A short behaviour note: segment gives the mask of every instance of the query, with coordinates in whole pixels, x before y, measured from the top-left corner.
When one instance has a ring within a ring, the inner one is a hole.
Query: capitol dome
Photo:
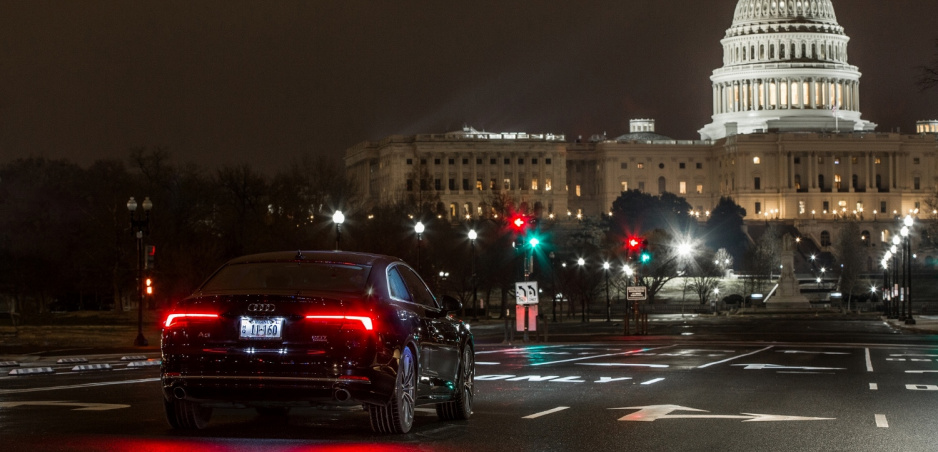
[[[721,43],[724,49],[723,67],[714,71],[711,78],[713,89],[713,122],[699,131],[702,139],[717,140],[733,134],[775,131],[872,131],[877,125],[861,119],[859,88],[860,73],[857,67],[848,64],[848,37],[838,23],[831,0],[739,0],[732,24]]]

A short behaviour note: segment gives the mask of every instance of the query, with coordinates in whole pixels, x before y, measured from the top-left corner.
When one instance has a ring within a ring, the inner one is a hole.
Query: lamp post
[[[423,232],[425,231],[425,227],[422,222],[418,221],[414,228],[417,238],[416,250],[417,252],[417,270],[419,275],[421,272],[421,265],[420,252],[422,237]]]
[[[130,214],[131,232],[136,237],[137,259],[137,273],[136,280],[138,299],[138,334],[134,342],[134,346],[147,346],[148,342],[143,335],[142,328],[142,315],[144,302],[143,287],[143,237],[149,234],[149,229],[150,211],[153,205],[148,197],[145,198],[141,206],[144,211],[142,218],[136,218],[135,212],[138,206],[134,197],[131,197],[127,203],[127,208]]]
[[[581,292],[581,322],[586,322],[586,302],[585,298]],[[577,273],[582,273],[585,263],[585,259],[580,258],[576,261],[579,268],[579,272]]]
[[[891,296],[891,292],[888,279],[889,275],[889,261],[891,257],[891,252],[887,251],[882,259],[881,264],[883,268],[883,290],[882,295],[884,303],[884,313],[887,318],[893,318],[893,308]]]
[[[904,315],[902,307],[903,298],[902,298],[900,290],[899,273],[899,258],[898,254],[899,250],[898,246],[899,238],[894,235],[893,238],[893,244],[890,249],[893,257],[893,277],[891,282],[893,290],[893,297],[895,301],[896,313],[896,318],[899,320],[904,320]]]
[[[472,228],[467,235],[470,240],[471,251],[470,268],[470,282],[472,289],[472,303],[473,321],[477,321],[477,309],[478,309],[476,297],[477,297],[477,278],[475,270],[475,242],[478,237],[477,232]]]
[[[904,225],[901,231],[906,243],[906,272],[905,270],[907,283],[906,287],[907,303],[908,308],[906,318],[906,324],[912,325],[917,324],[912,314],[912,293],[911,295],[912,277],[911,228],[914,223],[912,215],[907,215],[904,220]]]
[[[345,222],[345,218],[344,213],[337,209],[333,216],[333,220],[335,224],[336,234],[336,251],[340,250],[341,232],[341,225]]]
[[[609,295],[609,278],[610,262],[604,262],[603,267],[605,279],[605,286],[606,308],[606,313],[607,315],[606,322],[611,322],[611,305]]]

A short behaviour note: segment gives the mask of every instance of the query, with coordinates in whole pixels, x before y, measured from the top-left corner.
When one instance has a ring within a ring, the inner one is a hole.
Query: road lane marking
[[[537,366],[551,364],[555,364],[575,361],[587,359],[591,359],[603,357],[626,355],[630,355],[644,352],[648,351],[675,347],[675,345],[663,346],[665,347],[650,348],[628,351],[627,352],[598,355],[562,360],[546,362],[542,362],[531,364],[533,366]]]
[[[619,363],[576,363],[577,365],[594,366],[622,367],[639,367],[662,368],[668,368],[670,365],[654,364],[641,364]]]
[[[631,380],[633,378],[629,377],[600,377],[600,380],[595,381],[594,383],[605,383],[617,381]]]
[[[748,353],[732,357],[719,361],[709,363],[697,367],[698,369],[705,368],[709,367],[714,365],[721,364],[731,361],[744,357],[756,354],[773,348],[773,346],[769,346],[762,349]]]
[[[865,355],[867,370],[867,372],[874,372],[873,368],[869,348],[865,348]]]
[[[870,383],[869,385],[869,389],[872,390],[878,390],[878,384],[876,383]]]
[[[938,373],[938,370],[906,370],[905,373],[919,374],[930,373]]]
[[[643,385],[649,385],[654,384],[658,382],[662,381],[666,378],[657,378],[655,379],[654,379],[641,383]]]
[[[131,405],[119,404],[91,403],[85,403],[65,401],[18,401],[14,402],[0,402],[0,408],[11,408],[21,406],[44,406],[67,407],[72,407],[72,411],[101,411],[127,408]]]
[[[565,406],[561,406],[552,409],[537,413],[523,417],[522,419],[533,419],[565,410],[569,408]]]
[[[778,350],[777,353],[794,354],[813,354],[836,355],[849,355],[849,352],[826,352],[812,351],[790,350]]]
[[[938,358],[938,355],[932,354],[890,354],[889,356],[895,357],[899,357],[903,356],[908,357],[927,357]]]
[[[836,418],[805,417],[795,416],[748,413],[742,413],[738,415],[689,414],[670,414],[676,411],[689,411],[699,413],[708,413],[708,411],[675,405],[655,405],[651,406],[626,407],[622,408],[609,408],[613,410],[639,410],[618,420],[623,421],[652,422],[661,419],[740,419],[744,422],[798,421],[831,420]]]
[[[888,422],[885,415],[883,414],[875,414],[875,418],[876,426],[879,428],[888,428]]]
[[[923,385],[907,384],[905,389],[916,391],[938,391],[938,385]]]
[[[498,365],[501,363],[497,362],[484,362],[476,361],[475,364],[478,365]]]
[[[69,389],[93,387],[114,385],[144,383],[156,382],[160,381],[160,378],[149,378],[147,379],[127,380],[119,381],[101,382],[62,386],[32,388],[12,389],[0,389],[0,394],[15,394],[33,392],[47,391]]]
[[[741,366],[745,366],[743,370],[789,370],[812,371],[835,370],[846,370],[846,368],[822,367],[791,366],[785,366],[773,364],[757,364],[737,364],[731,365],[736,367]]]

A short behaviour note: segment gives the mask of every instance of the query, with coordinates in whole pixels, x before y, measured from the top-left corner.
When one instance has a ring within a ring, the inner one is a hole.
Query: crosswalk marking
[[[888,428],[888,422],[885,415],[881,414],[876,414],[875,417],[876,426],[880,428]]]

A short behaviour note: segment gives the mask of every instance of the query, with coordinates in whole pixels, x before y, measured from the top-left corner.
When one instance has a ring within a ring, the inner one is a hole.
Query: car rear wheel
[[[472,349],[468,345],[464,347],[462,359],[460,365],[456,388],[453,400],[437,404],[436,409],[439,419],[444,420],[465,420],[469,419],[472,413],[472,405],[474,393],[474,357]]]
[[[416,398],[416,364],[412,351],[406,347],[402,352],[398,369],[394,392],[389,402],[384,405],[368,405],[371,426],[373,431],[380,433],[407,433],[411,429],[414,417]]]
[[[208,407],[204,407],[196,403],[184,400],[164,400],[164,405],[166,417],[169,424],[175,429],[185,429],[190,430],[197,429],[201,429],[207,426],[212,414],[212,408]]]

